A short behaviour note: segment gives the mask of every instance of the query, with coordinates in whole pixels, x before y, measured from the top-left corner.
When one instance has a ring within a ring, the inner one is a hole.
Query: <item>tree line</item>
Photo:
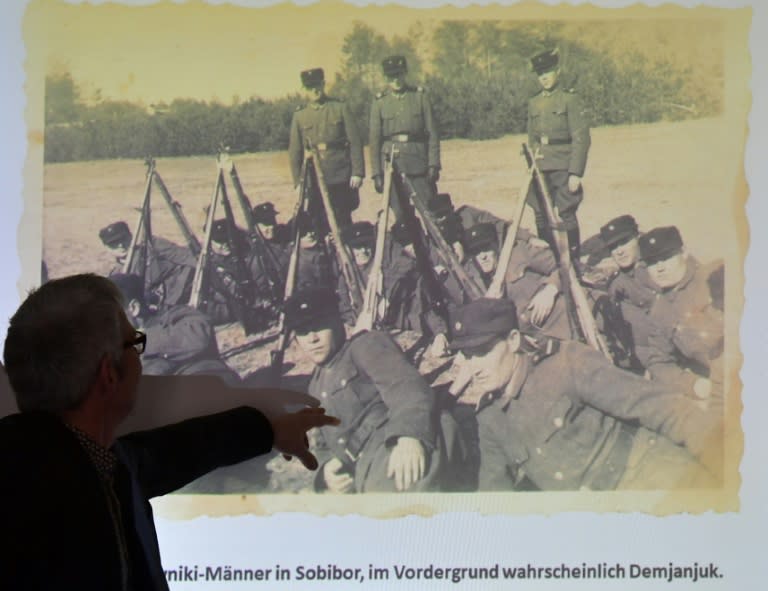
[[[723,75],[722,52],[710,49],[720,33],[716,24],[706,23],[700,27],[664,21],[643,24],[603,23],[444,21],[429,28],[420,22],[404,33],[388,38],[363,22],[355,22],[342,42],[339,74],[329,84],[329,94],[346,98],[365,138],[372,97],[385,86],[379,63],[389,54],[403,54],[408,58],[410,80],[428,88],[443,138],[488,139],[525,131],[528,100],[540,90],[528,63],[530,56],[546,48],[559,47],[563,84],[581,94],[594,126],[639,123],[718,115],[723,107]],[[180,98],[151,108],[124,101],[102,100],[86,101],[70,72],[62,71],[46,76],[45,117],[45,162],[60,162],[98,159],[184,156],[214,153],[222,144],[234,152],[286,150],[291,117],[304,101],[299,93],[268,100],[257,97],[228,104]]]

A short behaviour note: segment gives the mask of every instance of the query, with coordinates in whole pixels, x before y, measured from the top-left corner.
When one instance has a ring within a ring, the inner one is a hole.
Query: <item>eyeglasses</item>
[[[138,354],[142,354],[145,350],[147,338],[146,334],[142,332],[137,330],[135,333],[134,337],[123,345],[124,349],[127,349],[131,347],[135,349]]]

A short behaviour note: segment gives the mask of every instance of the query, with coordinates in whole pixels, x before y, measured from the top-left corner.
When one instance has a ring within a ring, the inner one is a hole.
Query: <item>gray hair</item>
[[[31,292],[10,320],[4,347],[4,361],[7,374],[19,408],[22,412],[38,410],[55,412],[77,408],[83,400],[95,377],[104,355],[108,355],[115,364],[123,355],[122,296],[116,286],[107,278],[92,274],[80,274],[50,281]]]

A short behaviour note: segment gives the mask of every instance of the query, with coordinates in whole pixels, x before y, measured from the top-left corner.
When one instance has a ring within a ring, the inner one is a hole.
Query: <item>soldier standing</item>
[[[576,211],[583,198],[582,178],[586,167],[588,151],[591,144],[589,126],[581,100],[573,91],[564,89],[558,84],[560,72],[558,54],[555,49],[538,54],[532,58],[531,63],[542,87],[542,91],[529,101],[527,125],[529,144],[543,176],[555,207],[561,218],[567,235],[573,261],[579,260],[580,234]],[[529,193],[528,202],[534,210],[538,235],[554,246],[554,240],[544,211],[540,208],[535,195]]]
[[[377,331],[365,331],[347,341],[334,292],[327,290],[299,291],[286,302],[286,319],[300,348],[315,366],[308,391],[325,405],[329,413],[340,413],[341,426],[320,430],[324,450],[319,450],[321,464],[315,488],[335,493],[421,491],[436,489],[444,462],[444,448],[437,423],[434,393],[416,369],[408,363],[399,348],[389,336]]]
[[[388,81],[388,89],[376,95],[371,108],[370,121],[370,156],[375,190],[382,194],[384,186],[384,162],[390,160],[396,148],[396,161],[400,172],[407,175],[416,191],[425,204],[436,192],[435,188],[440,174],[440,148],[438,131],[429,97],[424,88],[406,84],[407,62],[404,56],[391,56],[382,61],[383,72]],[[396,201],[394,205],[395,213],[400,211]]]
[[[301,71],[301,81],[310,99],[308,105],[296,111],[291,123],[288,151],[293,179],[296,187],[301,181],[300,175],[306,147],[311,147],[317,150],[320,162],[316,163],[323,175],[328,188],[331,203],[340,228],[351,224],[351,214],[359,205],[359,189],[365,174],[362,141],[348,106],[343,101],[326,95],[324,73],[322,67]],[[320,195],[313,195],[312,215],[318,219],[325,219],[319,212],[321,208]]]
[[[452,347],[463,352],[474,383],[485,392],[477,405],[481,462],[479,479],[481,490],[512,490],[526,478],[541,490],[569,490],[660,489],[715,486],[722,471],[722,420],[716,413],[704,411],[693,400],[658,382],[649,381],[613,366],[601,353],[581,343],[547,338],[533,339],[519,332],[515,306],[510,300],[481,298],[453,311],[450,324]]]
[[[724,340],[722,302],[716,302],[722,295],[723,264],[719,261],[705,266],[685,252],[681,234],[675,226],[655,228],[639,238],[640,253],[647,267],[649,276],[659,293],[649,312],[650,328],[647,368],[653,378],[675,386],[680,390],[700,399],[707,400],[722,393],[722,359]]]

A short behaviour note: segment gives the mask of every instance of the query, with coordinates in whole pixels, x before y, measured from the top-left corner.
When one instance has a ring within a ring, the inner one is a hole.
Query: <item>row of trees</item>
[[[538,84],[529,67],[529,57],[542,49],[556,46],[560,49],[564,85],[576,88],[589,108],[593,126],[634,123],[717,114],[722,107],[722,53],[708,56],[705,82],[700,81],[701,67],[679,58],[674,49],[655,42],[646,47],[630,34],[646,39],[636,25],[625,31],[613,23],[596,23],[592,26],[550,22],[528,23],[445,21],[429,29],[419,23],[405,34],[388,38],[362,22],[355,22],[342,44],[340,71],[329,92],[346,98],[365,135],[372,96],[385,85],[379,64],[386,55],[403,54],[408,58],[410,78],[425,85],[429,90],[443,138],[485,139],[525,131],[527,102],[538,90]],[[214,152],[221,143],[238,152],[286,149],[291,116],[302,100],[298,93],[269,101],[256,97],[229,105],[181,98],[149,109],[132,103],[100,100],[85,102],[69,72],[61,72],[46,79],[46,126],[45,159],[49,162],[107,158],[155,156],[181,156]],[[691,34],[691,28],[679,31],[667,24],[662,40]],[[714,31],[701,31],[697,39],[711,43]],[[686,45],[697,56],[695,39]]]

